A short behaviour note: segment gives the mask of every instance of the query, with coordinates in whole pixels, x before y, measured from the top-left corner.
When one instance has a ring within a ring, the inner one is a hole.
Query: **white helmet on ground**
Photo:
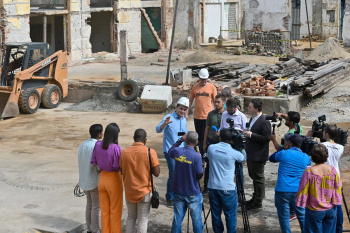
[[[182,97],[178,100],[177,104],[183,105],[184,106],[189,107],[189,99],[185,97]]]
[[[198,76],[199,74],[199,78],[204,79],[208,79],[209,75],[209,73],[207,69],[205,68],[203,68],[199,71]]]

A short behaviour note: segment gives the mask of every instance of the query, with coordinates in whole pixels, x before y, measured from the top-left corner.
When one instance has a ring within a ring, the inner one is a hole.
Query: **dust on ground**
[[[327,39],[323,43],[314,49],[307,58],[307,59],[311,60],[322,61],[328,60],[332,58],[348,58],[350,57],[350,53],[346,52],[339,44],[338,40],[332,37],[331,37]]]

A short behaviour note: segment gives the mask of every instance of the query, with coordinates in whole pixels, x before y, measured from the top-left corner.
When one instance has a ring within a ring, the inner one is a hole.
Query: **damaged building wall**
[[[322,0],[322,4],[321,5],[319,0],[314,0],[314,8],[319,7],[317,8],[321,11],[317,13],[317,18],[313,19],[313,24],[316,28],[317,33],[319,34],[319,38],[324,40],[328,38],[329,37],[338,37],[339,29],[339,25],[340,1],[338,0]]]
[[[90,41],[91,29],[90,24],[89,26],[88,21],[91,16],[90,9],[89,0],[68,0],[68,12],[69,10],[68,19],[68,44],[69,60],[74,61],[82,61],[83,59],[91,57],[91,45]]]
[[[265,31],[268,30],[280,29],[283,31],[291,31],[291,4],[290,0],[247,0],[246,4],[245,15],[245,30],[251,30],[256,26],[260,28]]]
[[[118,33],[122,30],[126,30],[128,34],[128,49],[130,53],[141,53],[141,10],[140,12],[141,4],[141,0],[120,0],[117,5],[119,6],[117,7]],[[117,40],[120,41],[120,39]]]
[[[29,0],[5,0],[0,2],[1,18],[6,20],[5,24],[2,25],[6,26],[1,30],[1,34],[5,34],[1,38],[2,42],[17,42],[30,41],[29,30],[30,32],[29,26],[30,4]]]
[[[301,0],[300,3],[300,38],[302,38],[308,36],[308,24],[306,10],[305,0]],[[310,33],[312,33],[312,20],[313,10],[314,8],[312,4],[313,2],[313,0],[307,0],[306,2],[307,4],[309,21],[310,29]]]
[[[343,38],[343,42],[344,46],[350,47],[350,0],[346,0],[345,3],[345,10],[343,22],[343,32],[342,36]]]
[[[189,43],[195,44],[199,44],[200,22],[199,18],[200,8],[199,1],[195,0],[179,0],[177,12],[176,26],[176,30],[174,38],[174,47],[180,49],[184,49],[188,48]],[[190,39],[193,42],[189,42],[189,37]]]

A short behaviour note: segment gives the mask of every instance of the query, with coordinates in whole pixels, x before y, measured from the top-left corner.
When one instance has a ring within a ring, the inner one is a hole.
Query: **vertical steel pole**
[[[310,29],[309,22],[308,11],[307,4],[307,0],[305,0],[306,13],[307,19],[308,30],[310,45],[310,52],[312,50],[311,37]]]
[[[121,81],[123,81],[127,80],[127,64],[128,60],[127,55],[127,33],[125,30],[121,30],[120,33],[120,56],[121,74]]]
[[[47,43],[45,42],[47,42],[47,17],[45,14],[43,17],[43,42]]]
[[[163,84],[168,85],[169,83],[170,67],[172,52],[174,36],[175,32],[176,20],[178,4],[179,0],[173,0],[176,1],[174,12],[173,24],[171,40],[169,53],[168,62],[166,78],[166,82]]]

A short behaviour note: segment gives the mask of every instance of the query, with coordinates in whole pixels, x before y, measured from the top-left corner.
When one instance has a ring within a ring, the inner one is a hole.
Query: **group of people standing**
[[[89,233],[100,233],[99,220],[99,210],[101,210],[101,224],[103,233],[117,233],[122,231],[123,192],[125,189],[125,196],[128,213],[126,224],[126,232],[133,233],[136,227],[136,221],[138,219],[137,232],[147,232],[147,228],[150,211],[152,191],[151,180],[151,175],[159,176],[160,172],[158,157],[155,151],[145,146],[147,141],[147,135],[145,129],[137,129],[134,133],[134,142],[132,146],[122,150],[118,144],[118,138],[120,130],[116,123],[110,123],[106,128],[103,135],[103,126],[99,124],[95,124],[90,127],[90,138],[80,145],[78,152],[79,174],[79,182],[80,186],[85,192],[87,198],[86,211],[86,216],[87,228]],[[99,140],[103,136],[103,141]]]
[[[237,188],[234,180],[236,163],[247,162],[248,174],[253,182],[252,198],[246,202],[247,211],[262,208],[265,195],[265,166],[267,161],[279,162],[278,175],[275,190],[275,204],[282,232],[291,232],[290,220],[298,218],[302,232],[342,232],[341,185],[338,162],[344,148],[334,142],[337,130],[335,126],[327,125],[324,136],[328,141],[314,146],[311,152],[311,158],[300,150],[303,140],[299,113],[291,111],[287,114],[277,113],[277,117],[283,117],[290,130],[285,134],[281,144],[277,142],[275,135],[271,133],[271,124],[262,112],[262,100],[252,98],[247,109],[250,120],[240,110],[240,100],[231,97],[231,90],[224,89],[219,95],[215,86],[208,82],[209,74],[205,68],[199,71],[199,79],[190,92],[190,98],[182,97],[176,103],[175,111],[165,116],[156,127],[156,133],[163,133],[163,151],[168,167],[168,175],[166,197],[166,205],[174,210],[171,233],[181,233],[181,224],[188,208],[191,215],[194,233],[202,232],[203,224],[201,215],[204,195],[209,194],[212,222],[212,227],[215,233],[224,232],[224,225],[221,217],[222,211],[226,215],[226,232],[236,232],[237,214]],[[92,232],[98,232],[98,202],[101,206],[102,232],[121,232],[121,220],[123,200],[123,181],[128,212],[126,232],[134,232],[137,218],[138,222],[137,232],[147,232],[147,227],[152,189],[150,179],[151,173],[155,176],[159,175],[159,162],[155,151],[146,147],[147,135],[143,129],[136,129],[134,136],[134,145],[122,151],[118,144],[119,128],[114,122],[107,126],[102,142],[103,129],[101,125],[93,125],[90,129],[91,137],[79,147],[80,188],[84,189],[87,197],[86,218],[88,229]],[[232,129],[228,129],[230,120],[233,128],[247,137],[246,149],[239,151],[232,148]],[[195,131],[187,131],[188,113],[194,103],[194,121]],[[271,140],[277,152],[269,156],[269,144]],[[199,180],[204,176],[204,186],[201,191]],[[315,165],[310,167],[312,159]],[[206,165],[203,171],[203,160]],[[243,179],[243,169],[240,173]]]

